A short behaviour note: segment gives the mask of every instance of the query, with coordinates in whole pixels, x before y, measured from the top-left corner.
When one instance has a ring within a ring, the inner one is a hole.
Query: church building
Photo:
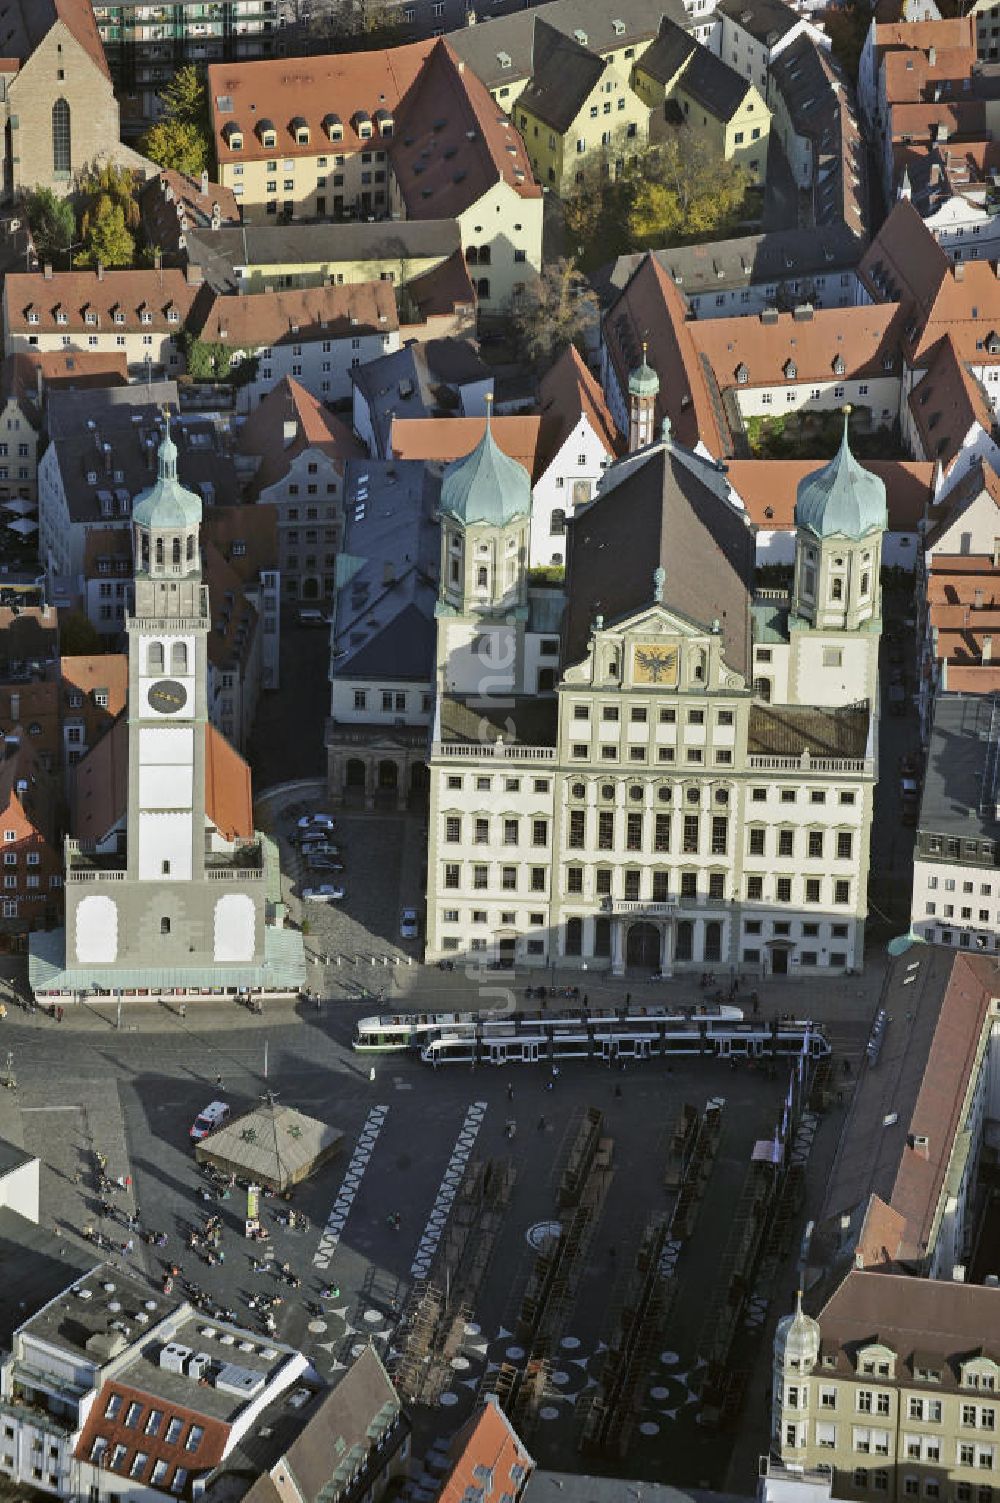
[[[135,996],[263,995],[295,994],[306,980],[302,935],[285,927],[277,848],[254,827],[249,766],[207,720],[207,641],[212,622],[200,551],[201,499],[177,480],[177,451],[168,427],[159,448],[157,481],[137,498],[132,511],[135,613],[128,617],[128,704],[123,716],[74,769],[72,836],[65,849],[65,929],[32,934],[28,978],[38,1000],[74,1000],[89,993]]]

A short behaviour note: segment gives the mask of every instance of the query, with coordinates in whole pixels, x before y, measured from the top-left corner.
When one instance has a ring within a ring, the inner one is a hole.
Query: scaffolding
[[[491,1160],[484,1163],[470,1162],[427,1277],[414,1283],[401,1317],[393,1363],[393,1376],[397,1388],[407,1402],[435,1403],[452,1375],[451,1360],[458,1354],[473,1313],[473,1301],[485,1277],[513,1188],[516,1173],[510,1160]]]
[[[651,1361],[676,1290],[675,1280],[662,1277],[660,1270],[669,1234],[667,1217],[658,1214],[647,1222],[621,1307],[618,1311],[596,1389],[579,1411],[579,1448],[584,1452],[624,1458],[632,1441],[642,1403],[642,1381]]]
[[[680,1182],[678,1196],[672,1212],[669,1235],[671,1240],[680,1242],[688,1239],[693,1233],[698,1213],[718,1152],[721,1136],[724,1099],[716,1097],[710,1100],[702,1114],[693,1118],[693,1131],[687,1130],[690,1145]],[[686,1111],[695,1109],[684,1107]]]

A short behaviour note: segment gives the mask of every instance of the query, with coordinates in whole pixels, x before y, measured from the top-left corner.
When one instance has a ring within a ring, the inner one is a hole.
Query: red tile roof
[[[600,385],[587,366],[576,347],[571,345],[561,355],[539,383],[539,402],[543,416],[554,419],[558,425],[553,432],[551,454],[555,455],[581,419],[586,421],[601,440],[610,458],[622,453],[623,442],[617,431]]]
[[[393,416],[390,439],[391,454],[397,459],[435,461],[447,463],[471,453],[482,438],[485,430],[485,417],[463,417],[404,419]],[[549,450],[543,439],[543,420],[539,415],[495,416],[491,421],[492,434],[501,450],[528,471],[534,484],[544,470],[543,457]]]
[[[989,435],[993,422],[992,409],[985,389],[958,353],[951,336],[941,340],[929,363],[926,373],[911,390],[907,401],[927,459],[940,461],[946,471],[962,451],[971,429],[977,424]]]
[[[774,317],[751,316],[703,320],[691,325],[691,335],[695,350],[707,360],[721,389],[738,385],[738,369],[745,366],[749,387],[781,385],[900,373],[898,311],[892,304],[868,304],[849,309],[816,309],[809,318],[798,318],[792,313],[780,313]],[[785,374],[790,361],[795,365],[795,376]],[[838,358],[843,364],[843,375],[835,369]]]
[[[727,461],[727,473],[730,484],[741,498],[754,525],[764,530],[786,530],[794,527],[794,508],[798,485],[803,478],[823,466],[824,460],[787,460],[736,459]],[[915,532],[933,495],[934,464],[921,462],[862,460],[864,467],[881,478],[886,486],[890,532]]]
[[[695,447],[700,439],[715,457],[721,457],[730,446],[723,409],[710,374],[704,370],[692,333],[699,326],[687,320],[687,304],[673,279],[653,256],[645,256],[605,316],[603,329],[606,347],[622,392],[627,392],[628,374],[642,362],[642,344],[648,343],[647,360],[661,379],[656,405],[657,428],[665,415],[671,420],[674,437],[687,447]]]
[[[227,841],[251,839],[254,833],[251,773],[249,765],[214,726],[207,724],[205,734],[205,791],[207,816]]]
[[[469,1419],[455,1437],[451,1446],[451,1466],[438,1495],[437,1503],[463,1503],[468,1490],[479,1492],[484,1485],[476,1469],[483,1468],[492,1475],[491,1495],[510,1494],[516,1501],[536,1463],[523,1446],[494,1396],[489,1395],[482,1409]],[[513,1467],[519,1469],[516,1476],[512,1471]]]
[[[192,330],[205,340],[225,343],[230,347],[257,348],[265,346],[356,337],[372,333],[387,334],[399,328],[394,288],[389,282],[375,281],[324,287],[289,289],[251,294],[215,294],[203,317],[192,321]]]
[[[95,269],[55,272],[48,278],[42,273],[7,273],[4,284],[4,303],[7,325],[15,333],[109,331],[134,332],[144,330],[179,332],[199,295],[210,298],[209,289],[188,283],[185,273],[177,268],[157,270],[109,270],[100,275]],[[87,324],[88,312],[97,316],[98,324]],[[29,322],[29,312],[38,315],[38,324]],[[148,324],[141,322],[144,311],[151,317]],[[171,310],[177,314],[176,323],[168,318]],[[58,322],[58,313],[66,316],[66,324]],[[115,321],[116,312],[124,317],[120,324]]]
[[[317,449],[336,464],[341,473],[347,459],[362,457],[365,451],[344,421],[332,413],[293,378],[287,376],[274,387],[248,417],[238,440],[238,453],[259,457],[261,461],[250,485],[251,495],[258,496],[287,473],[293,460],[308,448]]]

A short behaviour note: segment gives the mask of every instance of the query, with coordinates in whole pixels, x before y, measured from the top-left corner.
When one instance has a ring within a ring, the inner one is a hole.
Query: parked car
[[[346,892],[343,887],[330,884],[323,884],[317,887],[308,887],[303,889],[301,895],[303,900],[324,902],[341,901],[346,897]]]
[[[408,907],[402,910],[400,922],[400,936],[405,940],[414,940],[418,938],[419,932],[419,922],[416,909]]]
[[[201,1141],[227,1122],[231,1115],[231,1109],[227,1102],[213,1101],[200,1113],[190,1128],[189,1135],[193,1142]]]
[[[332,843],[324,840],[305,842],[302,847],[302,853],[306,860],[316,856],[340,857],[342,853],[339,847]]]
[[[336,822],[331,814],[323,812],[315,812],[300,817],[297,822],[297,827],[301,832],[314,828],[332,830]]]
[[[300,627],[311,628],[319,628],[328,627],[331,623],[332,618],[317,609],[301,609],[298,613],[298,623]]]
[[[315,856],[307,862],[309,872],[343,872],[345,868],[343,861],[324,856]]]

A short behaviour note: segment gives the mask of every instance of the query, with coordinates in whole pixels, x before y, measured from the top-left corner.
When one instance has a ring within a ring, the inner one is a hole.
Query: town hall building
[[[159,446],[157,481],[137,498],[132,511],[135,607],[128,620],[128,703],[124,715],[73,770],[72,837],[65,850],[65,929],[32,934],[28,977],[36,998],[74,1000],[89,993],[148,996],[295,994],[305,982],[302,934],[285,927],[277,849],[254,827],[250,772],[246,763],[207,720],[207,640],[212,627],[208,588],[203,579],[200,543],[202,501],[177,480],[177,451],[168,427]]]
[[[884,485],[851,454],[847,430],[835,459],[801,481],[796,502],[796,568],[790,591],[754,592],[754,537],[716,462],[652,431],[659,379],[644,361],[630,379],[630,454],[607,471],[597,498],[570,522],[560,666],[553,693],[532,692],[524,671],[526,481],[515,462],[463,464],[461,505],[454,505],[455,477],[442,486],[436,689],[430,767],[427,959],[471,956],[492,968],[555,964],[612,970],[736,967],[751,975],[844,971],[862,964],[871,820],[877,772],[877,662],[881,623],[880,562],[887,517]]]

